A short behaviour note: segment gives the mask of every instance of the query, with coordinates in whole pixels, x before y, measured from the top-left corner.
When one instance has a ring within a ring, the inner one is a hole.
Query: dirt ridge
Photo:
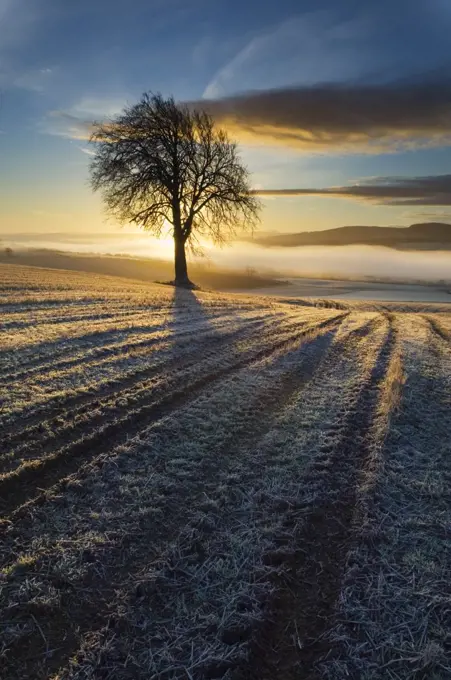
[[[2,431],[2,438],[0,442],[0,454],[9,449],[14,442],[30,444],[34,435],[38,434],[39,444],[42,445],[42,438],[39,434],[42,430],[44,422],[48,426],[58,428],[58,420],[66,410],[71,410],[71,421],[76,416],[90,409],[105,405],[114,398],[126,397],[127,392],[135,392],[145,390],[152,386],[152,379],[159,375],[176,357],[169,351],[167,358],[159,364],[145,368],[139,368],[126,374],[124,378],[108,381],[98,390],[83,391],[77,394],[69,396],[44,411],[33,412],[28,416],[24,416],[21,420],[21,429],[13,424],[10,428],[4,427]],[[178,368],[184,368],[199,361],[199,350],[204,344],[208,344],[208,352],[203,357],[216,353],[221,346],[226,346],[232,340],[239,339],[249,329],[238,329],[234,332],[207,336],[206,342],[200,342],[191,350],[185,351],[182,357],[176,359]],[[158,350],[158,341],[155,342],[154,350]],[[160,338],[160,345],[164,345]]]
[[[116,445],[134,436],[141,430],[191,401],[204,389],[249,365],[265,358],[294,342],[313,330],[313,328],[306,328],[282,340],[277,341],[269,348],[264,348],[256,352],[250,360],[247,356],[230,366],[225,367],[216,372],[202,377],[191,384],[189,392],[183,387],[162,398],[157,402],[146,404],[137,411],[128,412],[121,420],[117,420],[98,429],[89,437],[84,437],[40,461],[38,465],[25,466],[0,480],[0,511],[6,516],[32,497],[38,488],[40,493],[79,468],[81,463],[96,457],[109,445],[110,438],[114,437]],[[316,325],[314,329],[318,331],[339,323],[346,314],[339,314]]]
[[[347,547],[352,540],[352,525],[356,495],[355,487],[358,477],[368,455],[368,435],[376,416],[380,388],[388,369],[397,339],[391,314],[387,319],[389,327],[372,369],[348,413],[343,412],[344,420],[339,440],[332,450],[325,450],[323,458],[315,461],[306,480],[315,483],[318,472],[326,473],[322,478],[321,502],[308,509],[300,517],[295,515],[286,520],[287,527],[296,529],[296,541],[287,552],[288,559],[275,583],[276,595],[270,606],[265,624],[251,643],[249,662],[233,675],[235,680],[320,680],[315,668],[330,648],[324,638],[332,622],[336,601],[339,594]]]
[[[38,408],[33,410],[30,414],[21,416],[21,423],[22,427],[25,425],[31,427],[37,423],[41,423],[44,417],[51,418],[61,413],[63,408],[72,410],[73,408],[91,401],[96,401],[110,395],[122,392],[124,388],[135,387],[142,381],[152,376],[161,369],[161,365],[156,367],[140,368],[127,374],[122,379],[112,379],[108,381],[97,390],[82,391],[74,395],[70,395],[61,400],[53,398],[48,400],[49,407],[42,411]],[[2,429],[3,440],[16,430],[15,422],[8,428],[6,422]],[[294,333],[299,327],[299,322],[292,322],[278,328],[279,332],[293,329]],[[242,332],[245,337],[248,329],[238,329],[238,338]],[[216,341],[221,342],[221,338],[219,335]],[[175,340],[182,341],[183,337]],[[251,333],[248,340],[252,339]],[[212,338],[210,342],[216,342]],[[168,356],[168,361],[172,358]],[[227,344],[226,338],[224,344]]]
[[[109,600],[114,597],[115,587],[119,588],[125,576],[129,582],[133,582],[133,573],[141,571],[144,563],[150,559],[155,552],[155,542],[158,537],[153,529],[153,541],[145,543],[143,549],[147,552],[138,557],[134,552],[130,563],[125,560],[126,546],[119,547],[120,558],[105,560],[102,572],[94,569],[89,577],[90,588],[98,592],[98,599],[94,602],[80,602],[78,595],[72,584],[71,590],[65,593],[65,602],[64,609],[70,610],[70,619],[59,612],[54,621],[45,620],[45,637],[52,642],[52,647],[56,650],[46,662],[46,672],[57,671],[77,650],[80,635],[102,627],[109,618]],[[305,387],[325,356],[343,317],[340,316],[333,321],[322,322],[322,328],[306,342],[315,346],[315,353],[310,353],[308,359],[301,363],[301,371],[294,373],[287,368],[284,378],[276,390],[270,385],[266,398],[261,402],[259,411],[255,413],[253,427],[241,433],[239,439],[232,437],[232,443],[225,442],[223,454],[228,459],[233,458],[235,448],[237,454],[244,447],[270,431],[275,414],[279,413],[295,392]],[[201,480],[215,476],[218,458],[223,458],[220,452],[214,459],[205,461],[202,468]],[[31,658],[29,667],[25,656],[21,672],[23,678],[32,678],[35,667],[35,660]],[[164,534],[160,538],[170,545],[171,537],[168,532],[171,525],[170,518],[165,516]],[[34,612],[25,607],[20,610],[12,613],[18,620]],[[36,642],[30,641],[30,646],[33,650],[42,646],[40,630],[36,630]],[[204,495],[204,481],[199,481],[199,496]],[[174,511],[183,513],[183,504],[179,499],[180,510],[174,507]],[[5,658],[5,670],[9,673],[11,669]],[[15,655],[15,650],[11,649],[8,655]],[[190,495],[189,502],[193,504],[195,500]],[[180,521],[175,524],[180,527]]]

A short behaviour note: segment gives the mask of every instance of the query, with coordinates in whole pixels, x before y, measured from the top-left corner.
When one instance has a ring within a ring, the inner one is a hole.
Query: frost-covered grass
[[[399,348],[402,359],[402,377],[399,362],[395,368],[395,376],[388,387],[386,400],[396,391],[396,408],[385,436],[363,476],[358,501],[358,520],[355,543],[347,556],[347,566],[338,604],[338,623],[331,636],[340,651],[324,665],[324,677],[336,680],[345,677],[357,677],[366,680],[431,678],[436,680],[451,677],[450,612],[449,584],[451,576],[451,510],[449,490],[451,479],[449,428],[451,384],[451,351],[440,336],[432,335],[430,327],[413,315],[405,316],[399,330]]]
[[[450,675],[449,618],[449,447],[447,418],[451,383],[450,316],[422,306],[418,314],[374,305],[338,305],[324,301],[276,301],[270,298],[183,291],[112,278],[3,265],[0,269],[2,332],[0,338],[0,472],[0,534],[0,677],[42,680],[265,678],[378,679],[446,678]]]

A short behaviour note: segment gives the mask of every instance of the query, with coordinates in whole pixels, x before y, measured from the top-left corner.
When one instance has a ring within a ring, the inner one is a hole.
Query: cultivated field
[[[347,304],[199,293],[87,274],[5,265],[0,267],[1,315],[0,364],[0,534],[0,677],[4,680],[125,680],[226,678],[230,680],[399,680],[451,678],[451,316],[444,307]]]

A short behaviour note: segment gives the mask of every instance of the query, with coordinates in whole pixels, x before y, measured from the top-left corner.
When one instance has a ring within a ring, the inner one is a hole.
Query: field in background
[[[288,300],[186,291],[93,275],[5,265],[0,266],[1,314],[0,361],[0,594],[0,677],[5,680],[106,680],[224,678],[231,680],[445,679],[451,677],[451,610],[449,600],[451,534],[449,417],[451,402],[451,317],[446,306]]]
[[[280,281],[277,287],[263,285],[254,292],[260,295],[270,295],[280,297],[324,297],[334,300],[341,300],[345,302],[362,301],[369,303],[379,301],[380,304],[395,302],[398,308],[405,302],[429,303],[451,305],[451,287],[451,283],[436,284],[397,282],[345,280],[336,279],[290,278],[284,282]],[[447,310],[451,312],[451,306]]]
[[[33,250],[17,250],[11,255],[0,251],[0,264],[13,264],[74,271],[90,272],[100,275],[118,276],[147,282],[168,281],[174,279],[174,266],[172,262],[159,259],[104,255],[67,253],[49,250]],[[204,264],[195,262],[189,264],[189,273],[193,280],[200,286],[217,290],[250,290],[263,287],[277,288],[281,285],[278,279],[268,276],[260,276],[251,268],[222,269],[214,266],[206,259]]]
[[[224,291],[230,291],[270,296],[298,298],[317,297],[339,300],[383,301],[401,302],[406,300],[427,303],[438,303],[445,305],[451,303],[451,282],[444,280],[440,283],[391,280],[384,279],[330,278],[325,274],[320,278],[297,277],[291,278],[281,274],[261,275],[251,267],[241,267],[236,262],[233,269],[220,269],[207,260],[203,262],[190,262],[189,269],[192,280],[203,288]],[[174,277],[173,264],[169,261],[147,258],[67,253],[49,250],[17,250],[11,255],[0,251],[0,264],[12,264],[75,271],[90,272],[99,275],[119,276],[151,283],[157,281],[169,281]],[[394,277],[401,274],[394,263],[391,273]],[[431,264],[430,277],[438,273]],[[355,253],[355,259],[359,262],[359,256]]]

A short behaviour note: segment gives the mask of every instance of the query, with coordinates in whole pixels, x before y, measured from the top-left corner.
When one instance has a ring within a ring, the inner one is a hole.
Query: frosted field
[[[292,278],[287,285],[281,285],[268,288],[259,288],[252,292],[259,295],[270,295],[278,297],[326,297],[333,300],[342,300],[348,302],[355,300],[370,302],[380,301],[380,303],[389,302],[441,303],[443,305],[449,305],[448,311],[451,312],[451,286],[444,283],[442,286],[435,285],[398,283],[383,283],[379,282],[323,279]]]
[[[0,513],[0,677],[4,680],[124,680],[140,679],[317,680],[441,679],[451,678],[451,497],[451,447],[449,433],[451,406],[451,316],[446,305],[281,299],[184,291],[87,274],[4,265],[0,267]]]

